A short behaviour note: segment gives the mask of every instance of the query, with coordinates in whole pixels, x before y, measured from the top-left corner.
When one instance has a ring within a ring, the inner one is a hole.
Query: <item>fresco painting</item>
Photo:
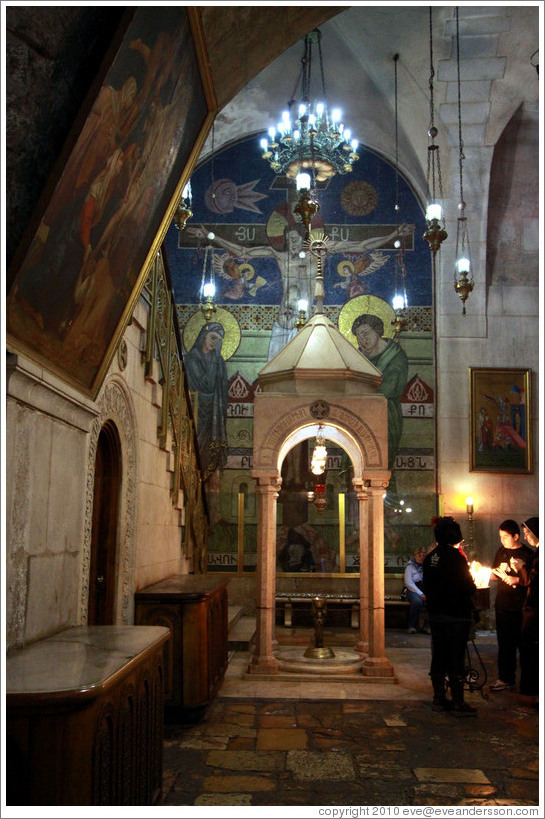
[[[16,265],[6,309],[9,334],[30,354],[87,392],[95,394],[133,306],[138,284],[142,284],[154,251],[162,237],[176,191],[196,143],[208,126],[209,108],[192,31],[190,10],[172,7],[163,9],[160,16],[151,8],[135,9],[79,134],[73,136],[74,143],[64,169],[23,258]]]
[[[407,384],[417,378],[425,395],[434,395],[433,346],[431,327],[432,280],[429,247],[422,238],[426,226],[422,205],[401,177],[398,181],[400,210],[395,210],[396,170],[378,154],[363,148],[352,173],[334,177],[318,186],[319,211],[312,221],[310,239],[321,235],[327,251],[323,260],[324,310],[357,349],[369,357],[384,374],[384,392],[389,400],[389,463],[392,473],[385,509],[386,551],[392,553],[391,565],[398,565],[394,554],[411,550],[415,535],[429,541],[429,521],[434,511],[434,427],[431,407],[401,402]],[[226,361],[228,404],[225,423],[228,450],[215,475],[215,487],[221,494],[220,513],[209,538],[209,568],[221,571],[227,542],[231,543],[230,571],[237,571],[236,532],[226,537],[229,528],[238,526],[228,499],[237,484],[253,487],[251,475],[253,414],[252,400],[237,403],[235,394],[242,380],[255,392],[259,370],[297,333],[298,299],[305,298],[312,314],[317,262],[296,211],[297,195],[288,179],[275,175],[261,156],[257,139],[245,139],[220,151],[197,168],[191,178],[193,216],[181,232],[172,224],[164,240],[182,332],[201,312],[203,283],[214,280],[216,308],[231,315],[232,323],[221,342],[237,349]],[[321,516],[307,500],[304,479],[296,488],[302,499],[289,510],[279,501],[279,571],[310,566],[309,571],[339,572],[338,558],[317,560],[314,547],[299,561],[301,543],[294,544],[289,558],[288,534],[321,531],[331,555],[339,554],[334,530],[338,525],[338,506],[333,501]],[[407,293],[409,328],[399,337],[394,336],[392,299],[395,294]],[[345,482],[334,469],[328,470],[328,496],[342,490]],[[398,515],[400,497],[415,509],[412,519]],[[257,520],[247,513],[242,541],[246,542]],[[373,343],[363,338],[363,324]],[[347,571],[358,570],[351,557],[350,566]]]

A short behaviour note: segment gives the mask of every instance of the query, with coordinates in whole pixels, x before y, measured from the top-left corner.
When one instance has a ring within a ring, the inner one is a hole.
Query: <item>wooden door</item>
[[[98,438],[95,468],[89,587],[88,618],[88,625],[114,625],[115,612],[119,515],[121,480],[121,449],[117,430],[113,422],[107,422],[101,431]]]

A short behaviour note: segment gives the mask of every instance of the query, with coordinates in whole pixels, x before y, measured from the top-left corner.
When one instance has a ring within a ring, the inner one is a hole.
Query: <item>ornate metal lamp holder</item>
[[[314,645],[308,647],[304,653],[305,657],[317,659],[328,659],[335,656],[332,649],[323,645],[323,626],[327,612],[327,603],[325,598],[315,597],[312,602],[312,611],[314,626]]]

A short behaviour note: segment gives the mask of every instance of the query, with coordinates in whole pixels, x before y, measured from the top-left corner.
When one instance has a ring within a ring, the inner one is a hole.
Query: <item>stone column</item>
[[[256,584],[256,639],[254,652],[250,661],[247,671],[254,674],[278,674],[278,664],[272,650],[275,627],[276,544],[276,504],[281,480],[277,473],[261,474],[253,474],[251,476],[257,479],[256,493],[258,506],[257,513],[257,561]]]
[[[359,634],[355,649],[358,653],[369,654],[369,630],[370,598],[369,575],[369,535],[367,495],[360,484],[355,486],[358,503],[359,537],[359,562],[360,566],[359,587]]]
[[[369,651],[362,667],[362,673],[367,676],[378,677],[394,677],[394,669],[385,655],[384,596],[384,530],[383,497],[384,489],[383,484],[367,487],[367,504],[368,512],[370,552],[368,565],[369,569],[369,591],[370,595],[369,616]]]

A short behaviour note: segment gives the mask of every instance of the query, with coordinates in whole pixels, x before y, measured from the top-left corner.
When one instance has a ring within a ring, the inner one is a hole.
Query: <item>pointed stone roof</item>
[[[335,324],[322,313],[316,313],[307,322],[294,338],[279,351],[260,371],[258,375],[260,389],[264,392],[310,392],[322,388],[324,392],[347,393],[375,393],[382,382],[382,373],[342,335]]]

